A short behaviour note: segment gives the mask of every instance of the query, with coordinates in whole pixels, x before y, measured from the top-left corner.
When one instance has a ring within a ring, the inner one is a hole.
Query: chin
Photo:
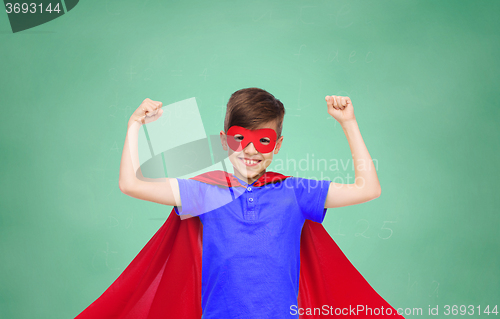
[[[239,165],[235,165],[235,163],[233,163],[233,167],[240,175],[245,177],[249,179],[251,179],[265,171],[265,168],[259,167],[248,167]],[[240,164],[242,163],[237,163]]]
[[[264,169],[256,168],[238,167],[236,167],[241,175],[248,177],[253,177],[260,174],[260,173],[264,171]]]

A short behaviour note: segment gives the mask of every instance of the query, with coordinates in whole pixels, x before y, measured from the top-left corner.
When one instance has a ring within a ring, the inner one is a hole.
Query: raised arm
[[[325,204],[325,208],[332,208],[353,205],[369,201],[380,196],[381,192],[381,188],[373,161],[365,145],[355,118],[352,103],[349,97],[337,96],[328,96],[324,98],[327,101],[328,113],[338,121],[341,125],[349,143],[355,170],[355,182],[352,184],[343,184],[331,182]]]
[[[142,125],[157,120],[163,113],[161,102],[145,99],[142,103],[132,115],[128,123],[127,132],[123,149],[120,167],[119,184],[120,190],[125,194],[132,197],[171,206],[181,206],[178,183],[175,178],[160,178],[156,179],[146,178],[142,175],[140,168],[138,152],[138,134]]]

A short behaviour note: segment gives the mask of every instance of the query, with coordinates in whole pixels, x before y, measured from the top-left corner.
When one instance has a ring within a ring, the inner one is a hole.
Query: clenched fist
[[[131,121],[140,123],[145,124],[156,121],[163,113],[162,102],[156,101],[146,98],[141,104],[134,112],[131,117],[129,122]]]
[[[333,117],[341,124],[347,121],[355,120],[354,112],[352,103],[349,97],[343,96],[326,96],[325,99],[327,103],[328,113]]]

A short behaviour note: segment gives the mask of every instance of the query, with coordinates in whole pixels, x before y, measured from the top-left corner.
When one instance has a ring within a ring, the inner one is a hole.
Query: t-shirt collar
[[[241,185],[245,187],[252,186],[264,175],[261,175],[261,177],[250,184],[249,184],[245,182],[239,178],[234,174],[232,174],[240,183]]]

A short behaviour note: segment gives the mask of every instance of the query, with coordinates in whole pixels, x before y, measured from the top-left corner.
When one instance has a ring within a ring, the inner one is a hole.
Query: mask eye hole
[[[244,136],[240,134],[236,134],[234,137],[234,140],[238,142],[241,142],[244,138]]]
[[[271,142],[269,138],[265,137],[267,138],[262,138],[260,139],[260,143],[264,145],[267,145]]]

